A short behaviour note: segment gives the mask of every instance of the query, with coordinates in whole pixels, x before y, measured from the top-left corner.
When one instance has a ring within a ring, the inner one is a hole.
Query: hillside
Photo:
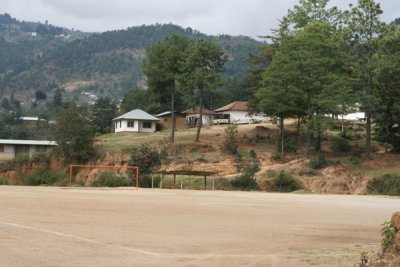
[[[65,89],[64,97],[74,101],[85,100],[81,92],[86,92],[100,96],[109,96],[115,99],[121,99],[125,93],[136,86],[145,89],[145,79],[143,75],[141,65],[145,55],[145,49],[172,34],[182,34],[194,39],[202,38],[218,43],[229,56],[229,61],[226,66],[226,70],[223,75],[226,80],[243,77],[248,65],[246,61],[249,53],[255,52],[260,43],[250,38],[241,36],[234,37],[226,35],[216,36],[209,36],[188,28],[183,28],[172,24],[131,27],[125,30],[111,31],[98,34],[87,34],[50,25],[24,22],[20,22],[6,14],[0,17],[0,55],[3,59],[0,68],[0,89],[3,96],[9,96],[13,93],[15,98],[25,103],[34,97],[35,92],[40,90],[51,95],[57,88]],[[30,105],[26,104],[24,108],[28,109]]]

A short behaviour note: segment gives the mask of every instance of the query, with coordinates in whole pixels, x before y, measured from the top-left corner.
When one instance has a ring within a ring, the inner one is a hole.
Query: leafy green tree
[[[162,107],[154,95],[152,91],[148,90],[143,90],[137,87],[129,91],[124,97],[121,103],[120,109],[122,113],[128,112],[134,109],[141,109],[153,114],[156,114],[162,112]]]
[[[116,116],[117,112],[117,107],[116,105],[110,98],[106,97],[100,97],[93,106],[92,109],[92,121],[94,124],[96,128],[96,132],[103,134],[108,133],[109,133],[111,129],[112,119]]]
[[[386,28],[384,23],[380,21],[379,17],[382,13],[379,2],[378,4],[373,0],[358,0],[357,6],[351,6],[351,9],[347,16],[348,22],[348,26],[349,42],[352,46],[354,52],[356,56],[356,68],[359,80],[359,83],[363,91],[362,106],[366,115],[366,132],[365,159],[371,159],[372,120],[373,110],[374,106],[378,103],[374,93],[376,90],[375,86],[376,78],[374,74],[376,69],[376,65],[375,56],[378,50],[378,41],[384,33]]]
[[[174,138],[176,125],[175,115],[174,111],[176,110],[176,100],[178,84],[178,78],[181,73],[180,63],[184,60],[186,50],[190,43],[188,37],[173,34],[162,42],[155,45],[147,49],[147,56],[144,65],[144,72],[147,77],[148,81],[149,90],[153,91],[155,94],[160,96],[160,101],[164,101],[166,95],[169,95],[171,114],[171,120],[172,124],[170,141],[174,144]]]
[[[55,134],[55,139],[58,145],[58,150],[68,163],[81,163],[87,161],[93,154],[93,150],[94,128],[91,123],[78,109],[73,103],[66,108],[61,110],[60,111],[56,119]]]
[[[53,99],[53,107],[57,108],[62,106],[62,90],[58,88],[57,88],[54,94]]]
[[[201,40],[192,42],[186,51],[185,59],[181,66],[181,81],[187,98],[193,98],[193,94],[198,99],[199,109],[200,109],[199,120],[195,141],[198,142],[200,137],[200,132],[202,127],[203,109],[203,100],[204,96],[214,91],[216,87],[222,84],[222,79],[220,75],[224,68],[227,58],[218,45],[204,40]]]
[[[260,108],[270,115],[279,117],[281,120],[281,142],[283,147],[283,118],[294,115],[301,116],[303,109],[306,114],[307,122],[307,135],[305,153],[306,158],[310,157],[311,134],[314,127],[312,126],[317,126],[316,132],[319,140],[323,130],[321,127],[323,124],[316,121],[322,118],[321,115],[334,112],[338,104],[338,100],[336,96],[338,93],[337,88],[345,83],[348,76],[344,61],[345,59],[339,51],[338,43],[334,34],[336,29],[329,24],[316,22],[308,25],[292,34],[282,38],[278,51],[273,58],[271,66],[269,66],[264,74],[264,88],[260,89],[258,93],[258,97],[260,102]],[[317,144],[317,149],[321,146]]]
[[[398,77],[400,77],[400,26],[392,26],[387,35],[381,39],[377,56],[376,83],[376,90],[375,94],[378,100],[378,104],[374,110],[375,112],[375,121],[377,126],[377,136],[380,141],[390,144],[395,152],[400,152],[400,81]]]
[[[139,166],[140,178],[139,185],[145,187],[150,187],[151,183],[149,178],[151,174],[158,170],[161,165],[163,157],[161,152],[157,148],[153,147],[148,144],[141,144],[140,146],[136,146],[132,148],[131,152],[131,156],[130,165]]]

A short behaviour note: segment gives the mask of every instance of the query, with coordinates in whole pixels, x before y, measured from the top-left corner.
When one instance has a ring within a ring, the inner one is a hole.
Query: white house
[[[250,115],[248,111],[248,102],[244,101],[236,101],[217,109],[214,111],[215,115],[216,123],[244,124],[264,121],[268,119],[261,114],[257,115]]]
[[[159,120],[159,119],[149,114],[144,111],[139,109],[135,109],[114,119],[113,120],[115,131],[115,133],[130,132],[156,132],[156,124]]]
[[[191,108],[182,112],[186,117],[186,123],[188,127],[196,127],[198,124],[200,116],[200,107],[195,107],[197,108]],[[213,112],[203,107],[202,110],[202,125],[204,126],[208,126],[212,125],[213,116]]]
[[[0,160],[9,160],[13,159],[18,156],[22,155],[31,156],[37,153],[42,153],[47,151],[58,144],[54,141],[48,141],[26,140],[18,140],[4,139],[0,139]]]

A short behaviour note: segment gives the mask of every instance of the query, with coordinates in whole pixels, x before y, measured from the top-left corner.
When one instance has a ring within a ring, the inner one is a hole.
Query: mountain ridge
[[[99,33],[86,33],[67,29],[47,24],[28,22],[20,22],[9,15],[10,14],[0,15],[0,55],[6,59],[0,66],[0,90],[3,96],[15,97],[29,107],[29,101],[38,90],[42,91],[51,96],[56,90],[60,89],[64,91],[64,97],[77,101],[85,101],[82,92],[88,92],[101,96],[108,96],[119,101],[127,92],[135,87],[145,89],[145,78],[143,74],[141,65],[145,55],[146,48],[161,41],[171,34],[180,34],[188,36],[193,39],[205,39],[209,41],[218,43],[229,57],[229,61],[223,74],[225,80],[235,79],[243,77],[250,64],[246,62],[249,53],[255,53],[261,43],[249,37],[224,35],[214,36],[207,35],[195,30],[172,24],[160,24],[136,26],[130,27],[124,30],[116,30]]]

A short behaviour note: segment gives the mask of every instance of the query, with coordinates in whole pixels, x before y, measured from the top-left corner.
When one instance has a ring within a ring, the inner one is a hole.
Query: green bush
[[[369,193],[386,195],[399,196],[400,196],[400,175],[396,174],[387,174],[380,177],[374,178],[369,182],[367,187]]]
[[[226,135],[222,146],[224,151],[231,154],[236,154],[238,149],[237,135],[238,133],[237,126],[235,125],[230,125],[225,128],[225,131]]]
[[[258,186],[255,178],[247,175],[241,175],[237,177],[231,182],[231,185],[235,188],[243,190],[254,190],[258,189]]]
[[[29,175],[25,176],[22,181],[24,185],[52,185],[64,179],[65,179],[65,174],[62,172],[55,172],[51,170],[50,170],[48,166],[41,166],[36,169]]]
[[[283,171],[280,171],[273,179],[273,183],[275,190],[275,191],[282,192],[292,192],[300,189],[301,188],[299,180],[295,178],[290,174]]]
[[[327,164],[324,154],[320,153],[317,157],[315,157],[310,160],[309,167],[312,169],[320,169],[326,166]]]
[[[140,171],[139,178],[140,176],[139,186],[144,187],[151,187],[151,180],[150,176],[158,170],[161,165],[163,158],[164,153],[162,149],[160,150],[145,143],[137,147],[133,147],[131,150],[131,159],[129,163],[131,165],[139,167],[139,173]],[[174,147],[178,148],[179,146]]]
[[[348,140],[338,136],[336,136],[332,138],[330,142],[331,147],[334,152],[348,152],[352,149],[351,148],[350,144]]]
[[[121,176],[116,175],[113,171],[108,171],[101,172],[98,178],[93,182],[93,186],[100,187],[115,187],[128,186],[128,182],[127,179]]]
[[[0,177],[0,185],[7,185],[8,184],[6,179],[2,177]]]
[[[395,236],[396,238],[396,232],[394,228],[395,227],[392,227],[390,222],[385,221],[382,225],[381,234],[382,235],[381,246],[383,251],[388,250],[386,249],[392,248],[396,249],[396,241]]]
[[[235,167],[237,171],[243,173],[234,179],[231,183],[233,187],[243,190],[248,190],[257,189],[258,187],[256,180],[254,177],[256,173],[260,170],[260,163],[254,150],[250,150],[248,157],[246,157],[241,153],[236,153],[234,161]]]
[[[284,152],[287,153],[296,153],[298,149],[296,142],[294,140],[288,139],[289,140],[284,140]],[[276,152],[280,153],[282,149],[280,140],[279,139],[276,143]]]

